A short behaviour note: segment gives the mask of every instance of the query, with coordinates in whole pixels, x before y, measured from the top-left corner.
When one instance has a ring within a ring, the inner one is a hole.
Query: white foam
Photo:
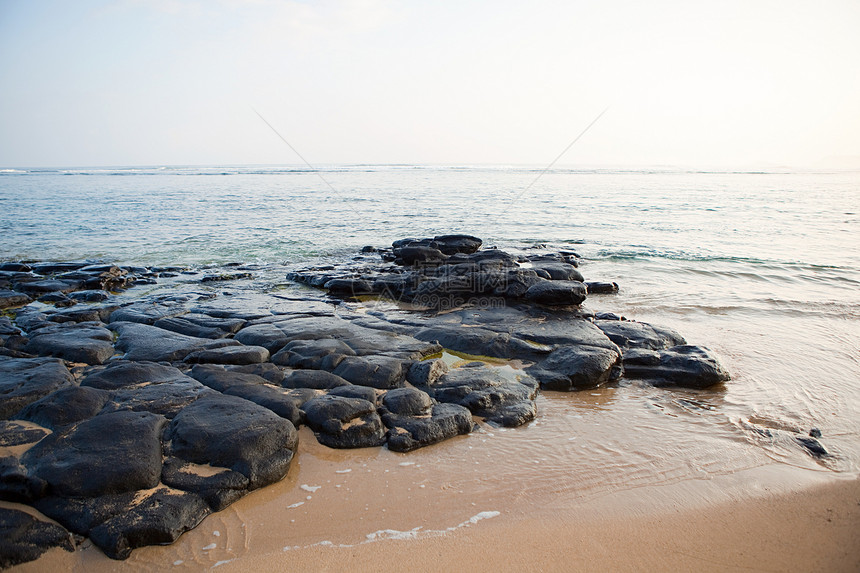
[[[212,567],[213,568],[229,563],[235,560],[235,558],[232,559],[217,561]]]
[[[343,470],[336,470],[335,473],[342,474],[350,473],[353,470],[351,469],[345,469]]]
[[[296,508],[304,504],[306,502],[302,501],[301,501],[288,506],[287,505],[287,509],[291,509]]]
[[[355,544],[343,544],[337,545],[328,540],[321,541],[307,546],[284,546],[281,551],[286,551],[298,549],[304,549],[316,546],[350,548],[369,543],[386,540],[394,540],[399,541],[412,540],[427,537],[440,536],[464,527],[469,527],[476,524],[481,521],[499,516],[502,513],[498,511],[483,511],[471,517],[467,520],[455,526],[449,527],[443,530],[424,530],[421,526],[405,531],[390,529],[379,530],[365,535],[365,540]]]
[[[218,546],[217,545],[216,543],[212,543],[202,548],[202,550],[207,551],[213,549],[214,549]]]
[[[306,484],[303,484],[299,486],[301,489],[312,493],[315,492],[323,486],[310,486]]]

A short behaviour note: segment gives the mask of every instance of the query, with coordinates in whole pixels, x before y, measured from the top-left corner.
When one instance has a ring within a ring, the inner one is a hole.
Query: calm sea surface
[[[545,500],[555,496],[600,494],[613,489],[694,479],[764,466],[806,471],[813,476],[856,476],[860,471],[860,173],[743,173],[664,170],[551,170],[535,181],[542,169],[493,167],[345,166],[324,168],[320,173],[283,167],[252,167],[5,170],[0,174],[0,259],[96,259],[150,265],[197,265],[232,262],[295,263],[350,256],[363,245],[384,246],[398,238],[460,232],[481,236],[487,245],[513,248],[539,244],[575,250],[585,258],[581,271],[590,280],[616,280],[622,288],[618,295],[590,297],[585,307],[676,328],[691,342],[716,350],[734,378],[723,389],[701,392],[670,391],[634,384],[570,394],[545,393],[539,400],[540,417],[526,428],[480,434],[413,454],[425,467],[484,501],[511,495]],[[829,457],[814,460],[795,439],[819,428]]]

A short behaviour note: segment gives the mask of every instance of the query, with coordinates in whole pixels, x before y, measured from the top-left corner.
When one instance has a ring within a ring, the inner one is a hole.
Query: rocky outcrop
[[[69,532],[88,537],[109,556],[123,560],[138,546],[171,542],[213,512],[222,510],[251,491],[285,478],[296,452],[299,425],[307,424],[321,444],[335,448],[387,447],[405,453],[474,431],[477,419],[496,426],[518,427],[535,419],[537,390],[576,391],[634,378],[659,387],[709,388],[729,378],[710,350],[690,345],[674,330],[582,310],[586,296],[619,291],[615,283],[585,282],[576,253],[527,250],[517,253],[483,247],[481,239],[467,235],[442,235],[431,238],[398,240],[389,248],[370,248],[350,261],[290,271],[289,279],[316,288],[287,296],[281,290],[259,291],[251,270],[228,267],[197,272],[174,268],[151,269],[78,262],[0,264],[0,308],[6,309],[0,328],[0,499],[29,504],[60,524],[54,527],[16,514],[0,512],[0,525],[7,534],[0,543],[0,563],[18,563],[56,545],[68,547]],[[135,284],[152,284],[170,278],[174,287],[149,294],[116,294]],[[796,442],[814,455],[828,455],[813,435]]]

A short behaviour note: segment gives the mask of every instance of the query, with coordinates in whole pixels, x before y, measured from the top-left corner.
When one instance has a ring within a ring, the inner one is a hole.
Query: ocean
[[[545,392],[538,400],[539,417],[526,427],[485,432],[415,452],[415,480],[442,481],[477,504],[477,511],[506,511],[506,499],[548,504],[564,496],[591,497],[647,485],[707,480],[756,468],[766,468],[761,488],[790,475],[792,480],[858,477],[860,468],[860,172],[802,172],[787,170],[742,172],[653,169],[571,169],[511,166],[350,165],[307,168],[278,166],[39,169],[0,170],[0,260],[56,260],[95,259],[126,264],[199,266],[234,263],[303,265],[351,257],[364,245],[384,246],[399,238],[464,232],[483,238],[485,246],[565,248],[581,254],[585,278],[619,282],[618,294],[591,296],[584,304],[585,310],[614,312],[628,318],[676,328],[690,342],[715,351],[733,378],[722,388],[704,391],[665,390],[633,383],[568,394]],[[317,453],[311,455],[341,467],[357,468],[390,453]],[[817,430],[829,455],[815,458],[797,439]],[[303,499],[295,484],[283,486],[278,495]],[[270,503],[272,493],[257,503]]]

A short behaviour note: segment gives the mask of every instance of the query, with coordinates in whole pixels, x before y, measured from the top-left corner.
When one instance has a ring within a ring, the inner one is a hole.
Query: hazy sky
[[[763,163],[809,166],[833,156],[860,156],[860,1],[727,0],[715,1],[635,0],[495,2],[445,1],[440,2],[223,0],[83,1],[0,0],[0,166],[22,166],[295,163],[301,162],[254,113],[255,108],[311,163],[442,163],[547,164],[608,105],[609,110],[562,159],[559,164],[750,166]]]

